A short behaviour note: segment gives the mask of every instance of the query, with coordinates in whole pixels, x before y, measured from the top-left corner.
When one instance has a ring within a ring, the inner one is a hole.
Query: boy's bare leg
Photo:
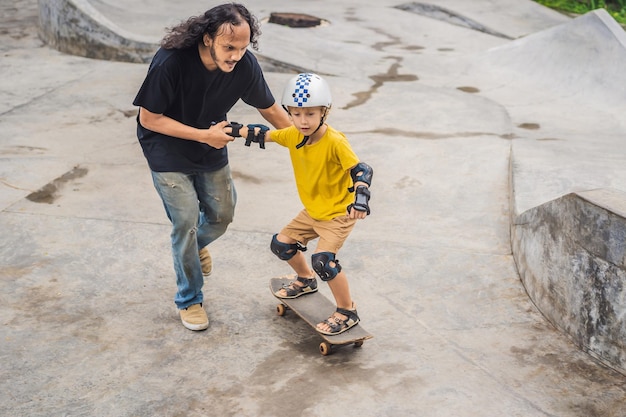
[[[348,280],[346,275],[344,271],[339,272],[335,278],[327,282],[335,299],[338,308],[352,310],[352,302]]]
[[[291,258],[287,262],[298,276],[304,278],[311,278],[315,277],[315,273],[310,267],[307,259],[304,254],[300,250]]]
[[[335,299],[338,308],[353,310],[353,302],[350,293],[348,280],[346,274],[342,271],[333,279],[327,282]],[[330,331],[330,327],[325,323],[318,323],[317,328],[324,331]],[[347,317],[339,313],[335,312],[334,315],[342,320],[348,319]]]

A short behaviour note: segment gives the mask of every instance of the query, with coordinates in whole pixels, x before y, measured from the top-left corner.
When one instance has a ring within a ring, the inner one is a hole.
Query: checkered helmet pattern
[[[301,73],[289,80],[283,94],[282,105],[288,107],[318,107],[316,106],[330,107],[332,103],[332,98],[330,93],[330,89],[326,81],[316,74],[308,73]]]

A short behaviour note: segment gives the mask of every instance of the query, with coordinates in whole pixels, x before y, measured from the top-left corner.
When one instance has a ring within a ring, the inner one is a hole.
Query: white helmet
[[[308,73],[301,73],[294,77],[288,82],[283,94],[282,101],[282,105],[286,107],[315,107],[320,106],[330,108],[332,104],[332,99],[329,86],[326,81],[316,74]]]

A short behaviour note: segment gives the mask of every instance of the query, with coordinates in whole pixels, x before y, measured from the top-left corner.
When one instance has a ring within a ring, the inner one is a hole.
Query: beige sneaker
[[[187,308],[179,310],[182,323],[187,328],[191,330],[197,331],[207,329],[209,325],[209,320],[207,315],[201,304],[195,304]]]
[[[199,255],[202,271],[203,276],[207,277],[211,274],[212,270],[212,259],[210,254],[207,248],[203,248],[199,251]]]

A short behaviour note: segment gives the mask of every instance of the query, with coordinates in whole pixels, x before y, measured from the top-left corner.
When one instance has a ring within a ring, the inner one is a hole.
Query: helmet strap
[[[304,146],[307,142],[310,136],[304,136],[303,140],[300,143],[296,145],[296,149],[299,149]]]

